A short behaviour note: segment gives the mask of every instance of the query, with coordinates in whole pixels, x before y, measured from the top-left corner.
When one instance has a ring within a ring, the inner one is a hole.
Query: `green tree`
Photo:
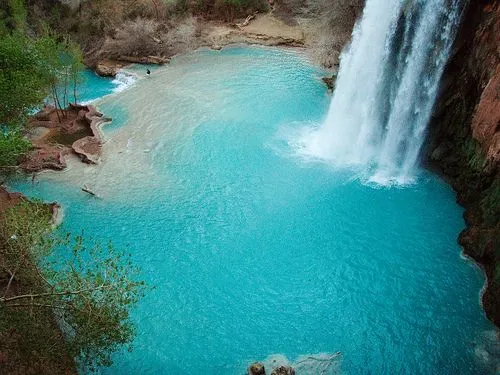
[[[46,70],[46,65],[40,58],[43,54],[40,48],[42,43],[35,43],[29,38],[22,34],[17,33],[0,36],[0,88],[1,86],[0,95],[0,124],[12,126],[20,126],[33,108],[41,103],[47,95],[51,77],[51,71]]]
[[[0,131],[0,169],[4,170],[6,169],[10,170],[14,169],[22,158],[32,147],[31,143],[27,139],[22,136],[18,130],[5,129],[2,131]]]
[[[0,272],[10,275],[0,297],[0,313],[15,315],[20,312],[30,314],[35,322],[50,310],[54,313],[67,341],[70,354],[79,360],[79,363],[90,368],[111,364],[111,354],[130,342],[134,336],[134,328],[129,317],[129,310],[144,293],[144,283],[138,280],[138,269],[132,263],[126,253],[118,251],[110,244],[104,246],[97,242],[86,241],[83,236],[59,235],[51,231],[49,207],[39,202],[23,202],[7,211],[4,218],[4,225],[0,227]],[[34,342],[32,350],[45,346],[45,342]],[[58,253],[57,257],[53,254],[56,249]]]

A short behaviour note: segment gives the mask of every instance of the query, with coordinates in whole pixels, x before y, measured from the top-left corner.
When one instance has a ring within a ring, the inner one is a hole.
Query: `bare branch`
[[[102,285],[94,288],[82,289],[74,291],[70,291],[58,292],[54,293],[52,292],[36,294],[28,294],[15,296],[7,298],[5,297],[0,298],[0,302],[5,302],[3,303],[9,302],[15,300],[29,298],[37,298],[53,296],[74,295],[80,294],[82,293],[105,289],[112,289],[114,285]]]

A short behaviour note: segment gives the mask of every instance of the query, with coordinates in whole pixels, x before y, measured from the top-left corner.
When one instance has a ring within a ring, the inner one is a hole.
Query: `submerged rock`
[[[266,374],[265,369],[263,364],[258,362],[256,362],[249,366],[248,371],[248,375],[264,375]]]
[[[293,367],[289,366],[281,366],[275,369],[274,369],[271,375],[295,375],[295,371]]]

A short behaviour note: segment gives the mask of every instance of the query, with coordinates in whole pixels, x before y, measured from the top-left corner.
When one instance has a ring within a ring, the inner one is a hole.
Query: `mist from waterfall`
[[[439,82],[451,49],[464,5],[462,0],[367,0],[362,18],[355,27],[351,43],[342,56],[335,89],[327,118],[322,127],[306,135],[301,141],[301,152],[313,157],[328,161],[338,166],[360,166],[369,172],[371,181],[379,183],[403,183],[412,179],[438,90]]]

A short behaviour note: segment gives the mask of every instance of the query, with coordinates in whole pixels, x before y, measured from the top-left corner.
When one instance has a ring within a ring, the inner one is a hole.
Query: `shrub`
[[[15,167],[25,154],[30,150],[32,146],[30,142],[21,135],[18,131],[13,131],[5,130],[0,133],[0,169],[5,169]]]

